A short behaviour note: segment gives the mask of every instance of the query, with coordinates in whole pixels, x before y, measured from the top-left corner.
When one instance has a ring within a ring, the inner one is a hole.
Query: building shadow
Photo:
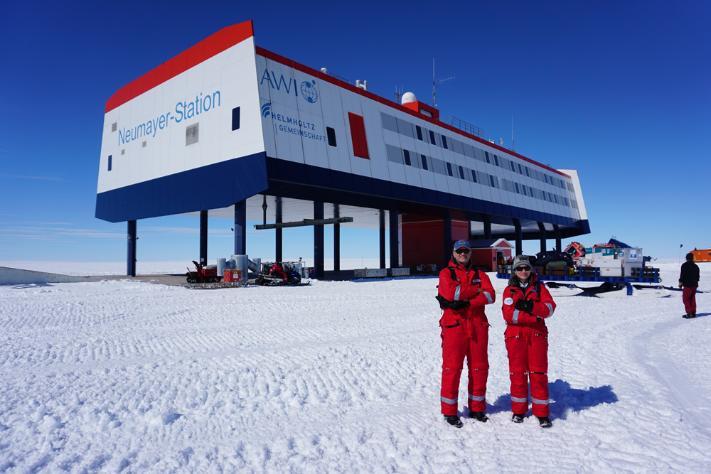
[[[566,419],[569,412],[578,412],[602,404],[609,404],[618,402],[618,398],[612,389],[612,385],[605,385],[597,387],[589,387],[585,389],[578,389],[571,387],[568,382],[559,379],[549,384],[550,413],[552,418],[557,419]],[[501,412],[507,412],[511,410],[511,395],[507,393],[498,397],[496,401],[492,404],[487,404],[487,414],[495,414]]]
[[[45,287],[50,287],[54,286],[53,284],[49,283],[26,283],[24,284],[20,284],[14,285],[13,284],[12,289],[29,289]]]

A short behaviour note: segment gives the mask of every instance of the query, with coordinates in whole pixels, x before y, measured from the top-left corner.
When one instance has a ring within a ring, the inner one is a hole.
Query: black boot
[[[688,314],[686,314],[682,316],[684,319],[688,319],[691,318],[691,315],[687,313]]]
[[[547,428],[552,427],[552,423],[549,417],[538,417],[539,424],[541,428]]]
[[[488,417],[486,416],[484,412],[482,412],[470,411],[470,417],[475,420],[481,422],[486,422],[488,421]]]
[[[696,313],[691,313],[689,316],[689,318],[696,318]]]
[[[445,415],[444,418],[447,423],[457,428],[462,428],[463,424],[458,415],[450,415],[452,416]]]
[[[512,422],[517,423],[523,423],[524,419],[524,415],[516,414],[514,413],[512,416]]]

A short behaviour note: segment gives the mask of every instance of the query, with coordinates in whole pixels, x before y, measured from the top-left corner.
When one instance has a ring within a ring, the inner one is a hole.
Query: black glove
[[[524,300],[522,299],[517,301],[515,305],[515,309],[516,309],[530,313],[532,311],[534,302],[531,300]]]
[[[450,309],[459,310],[465,308],[469,306],[469,301],[450,301],[438,294],[436,298],[439,303],[441,309],[445,309],[449,308]]]

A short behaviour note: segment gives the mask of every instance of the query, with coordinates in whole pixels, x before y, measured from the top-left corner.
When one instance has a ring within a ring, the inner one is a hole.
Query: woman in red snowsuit
[[[521,423],[528,410],[528,384],[530,379],[531,398],[533,415],[537,417],[542,428],[552,426],[549,416],[549,399],[547,370],[548,332],[544,319],[553,315],[556,306],[546,286],[538,281],[526,256],[516,256],[513,265],[513,275],[504,291],[502,311],[507,325],[505,332],[505,342],[509,360],[511,398],[512,402],[512,422]]]
[[[485,398],[488,373],[488,356],[487,352],[489,324],[484,311],[484,306],[495,302],[495,292],[486,273],[478,271],[470,266],[470,250],[468,241],[456,241],[449,266],[440,271],[437,300],[444,311],[440,321],[443,357],[441,395],[441,411],[448,423],[457,427],[463,426],[457,413],[459,384],[465,356],[468,364],[468,405],[470,417],[485,423],[488,419],[485,414],[486,405]]]

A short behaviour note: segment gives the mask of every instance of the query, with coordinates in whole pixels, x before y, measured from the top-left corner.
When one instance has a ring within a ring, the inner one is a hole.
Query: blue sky
[[[438,104],[443,116],[455,115],[475,124],[510,145],[512,115],[515,123],[515,150],[554,167],[579,169],[592,232],[577,239],[589,245],[615,236],[658,257],[679,257],[681,248],[711,247],[711,220],[706,209],[711,175],[711,3],[702,1],[408,2],[182,2],[178,1],[44,2],[24,1],[7,4],[0,19],[0,138],[0,260],[125,260],[125,223],[111,224],[93,218],[104,102],[116,89],[227,24],[253,19],[257,44],[313,67],[328,66],[330,72],[351,79],[368,79],[369,90],[392,99],[396,85],[415,92],[421,100],[430,100],[432,56],[436,57],[440,77],[457,76],[439,87]],[[198,254],[198,219],[182,216],[139,221],[139,260],[190,260]],[[377,257],[377,234],[344,227],[343,257]],[[231,253],[229,222],[211,219],[210,256]],[[310,229],[285,232],[285,256],[312,255]],[[273,236],[249,231],[250,254],[273,255]],[[524,250],[536,251],[539,243],[531,241]]]

